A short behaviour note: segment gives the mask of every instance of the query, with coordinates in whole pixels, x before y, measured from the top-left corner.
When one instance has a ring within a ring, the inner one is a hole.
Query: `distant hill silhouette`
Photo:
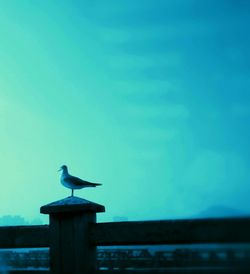
[[[128,221],[128,217],[124,216],[114,216],[113,219],[114,222],[124,222]]]
[[[224,206],[217,205],[208,208],[202,211],[196,215],[191,217],[196,218],[200,218],[225,217],[237,217],[250,216],[250,212],[247,212],[232,208]]]

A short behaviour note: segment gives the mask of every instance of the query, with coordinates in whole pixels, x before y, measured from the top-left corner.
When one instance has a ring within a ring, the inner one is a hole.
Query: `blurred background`
[[[77,196],[105,205],[107,211],[99,216],[99,221],[136,220],[246,215],[250,212],[249,196],[250,192],[249,158],[250,76],[250,37],[249,33],[250,1],[211,0],[207,1],[191,0],[132,0],[88,0],[80,1],[53,0],[0,1],[0,165],[1,181],[0,204],[0,225],[47,223],[47,218],[39,214],[40,206],[70,196],[70,190],[61,186],[57,170],[63,164],[68,165],[71,174],[93,182],[100,182],[104,185],[98,188],[75,191]]]

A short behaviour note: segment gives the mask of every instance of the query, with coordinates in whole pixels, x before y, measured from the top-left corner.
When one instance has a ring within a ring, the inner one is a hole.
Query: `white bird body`
[[[68,173],[68,169],[66,165],[64,165],[59,169],[63,171],[62,172],[60,180],[62,185],[72,190],[72,192],[71,196],[73,196],[73,193],[74,189],[80,189],[88,187],[95,187],[100,185],[102,184],[96,183],[92,183],[81,179],[77,177],[73,176]]]

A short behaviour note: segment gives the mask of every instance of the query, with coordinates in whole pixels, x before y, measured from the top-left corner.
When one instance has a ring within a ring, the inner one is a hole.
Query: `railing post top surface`
[[[62,213],[85,212],[85,213],[90,212],[94,213],[101,212],[105,212],[105,207],[102,205],[89,201],[88,200],[73,196],[74,197],[71,196],[48,204],[41,207],[40,209],[40,213],[47,214],[54,214],[58,213],[58,214]]]

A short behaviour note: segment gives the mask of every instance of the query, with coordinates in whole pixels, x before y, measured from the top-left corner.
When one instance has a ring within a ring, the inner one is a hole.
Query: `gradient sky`
[[[250,1],[216,0],[125,0],[52,0],[0,0],[0,154],[1,176],[0,215],[21,215],[28,219],[39,217],[39,206],[69,196],[70,190],[60,186],[58,168],[63,164],[67,164],[71,173],[88,180],[102,182],[102,187],[77,191],[75,195],[106,205],[106,213],[101,214],[100,220],[109,221],[115,216],[127,216],[130,220],[171,218],[192,216],[212,206],[223,206],[250,212],[250,176],[249,172],[250,154],[249,140],[250,136],[250,51]]]

